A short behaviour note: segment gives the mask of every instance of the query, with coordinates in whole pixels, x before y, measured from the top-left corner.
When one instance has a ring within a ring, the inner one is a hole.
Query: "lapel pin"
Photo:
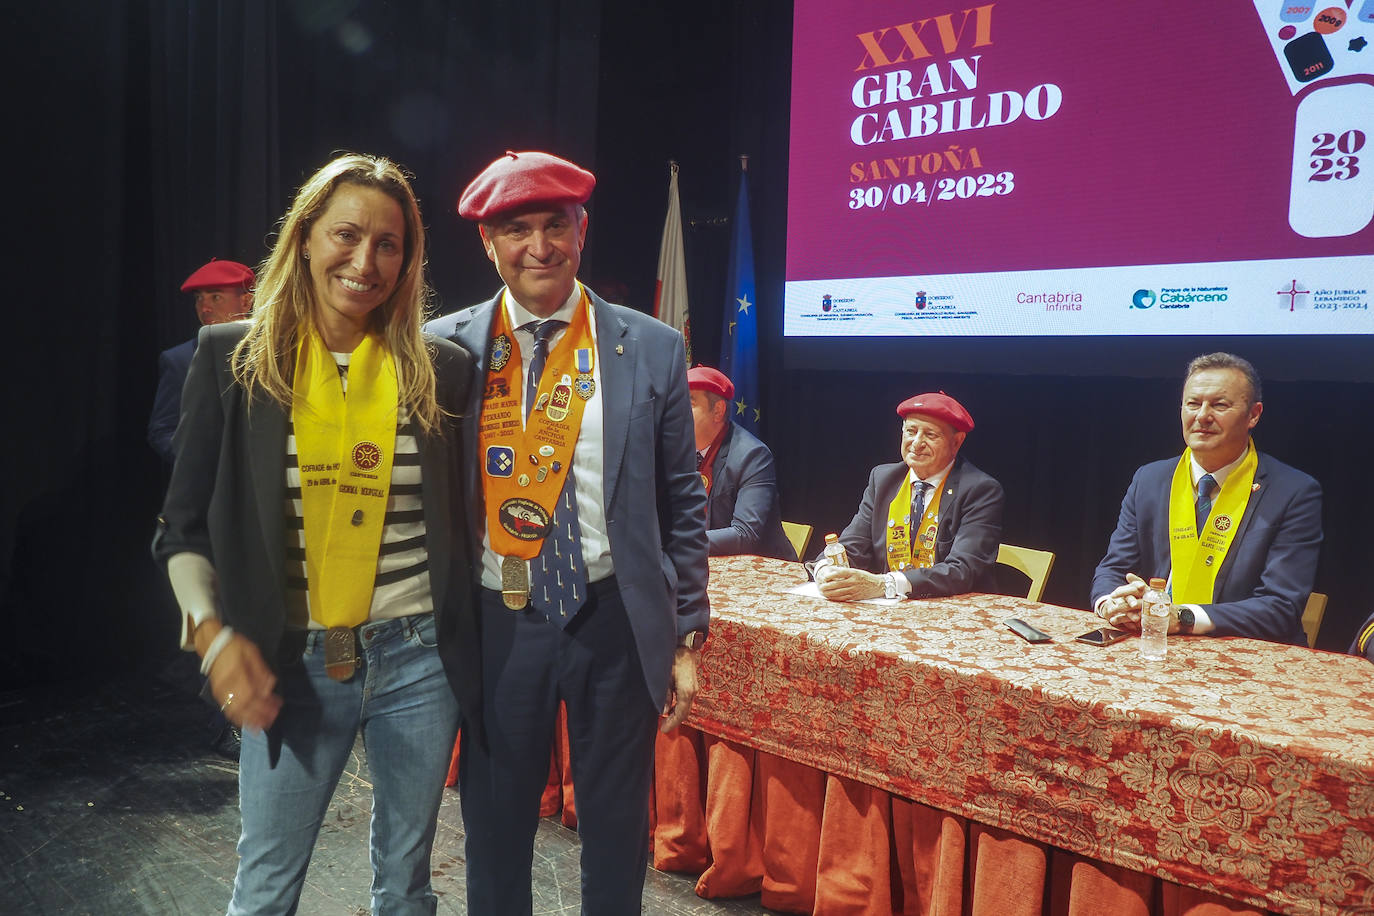
[[[1257,492],[1261,489],[1261,485],[1258,483],[1253,483],[1251,487],[1251,493]]]
[[[616,355],[623,355],[624,351],[624,345],[617,344],[615,349]]]

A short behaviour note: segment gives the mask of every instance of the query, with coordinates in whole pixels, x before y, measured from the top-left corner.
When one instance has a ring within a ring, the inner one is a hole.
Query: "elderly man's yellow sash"
[[[347,396],[337,364],[318,333],[312,329],[298,345],[293,385],[292,416],[301,484],[310,616],[325,627],[356,626],[366,620],[370,610],[390,484],[398,413],[398,387],[394,363],[383,338],[369,333],[353,352],[349,360]]]
[[[1251,494],[1257,466],[1257,453],[1252,440],[1240,465],[1229,475],[1213,501],[1212,512],[1201,534],[1197,534],[1194,487],[1191,478],[1191,451],[1186,449],[1173,475],[1170,500],[1169,521],[1173,602],[1181,604],[1205,604],[1213,601],[1216,576],[1231,546]]]
[[[909,473],[904,476],[902,484],[889,506],[887,532],[887,554],[889,571],[899,571],[911,568],[929,568],[933,565],[939,518],[939,508],[947,473],[929,492],[922,519],[911,520],[911,479]]]
[[[585,405],[594,392],[595,343],[590,329],[590,301],[584,290],[570,326],[549,354],[539,381],[535,402],[522,425],[523,373],[520,348],[509,325],[504,302],[497,305],[479,431],[488,532],[493,550],[506,558],[532,559],[538,555],[550,526],[556,501],[564,485],[580,430]]]

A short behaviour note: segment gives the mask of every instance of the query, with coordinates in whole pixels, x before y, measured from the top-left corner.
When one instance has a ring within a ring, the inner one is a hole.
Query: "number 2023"
[[[1330,133],[1319,133],[1311,139],[1315,146],[1311,155],[1310,166],[1313,171],[1308,181],[1346,180],[1355,178],[1359,173],[1359,158],[1355,155],[1365,144],[1366,138],[1363,131],[1351,129],[1338,136]]]

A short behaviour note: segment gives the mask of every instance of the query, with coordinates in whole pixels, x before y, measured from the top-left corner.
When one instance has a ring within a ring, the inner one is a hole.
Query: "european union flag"
[[[735,387],[734,407],[728,414],[732,420],[757,435],[761,418],[761,394],[758,381],[758,339],[755,300],[755,278],[747,184],[747,172],[742,172],[740,181],[727,279],[727,300],[723,314],[723,321],[720,369],[731,379]]]

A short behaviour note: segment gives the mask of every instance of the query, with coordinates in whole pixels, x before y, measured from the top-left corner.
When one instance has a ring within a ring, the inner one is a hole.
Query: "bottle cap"
[[[834,533],[830,533],[825,535],[824,540],[826,544],[836,543],[838,539],[838,535]]]
[[[1165,579],[1156,577],[1149,580],[1149,588],[1157,590],[1162,590],[1166,588],[1167,582]]]

